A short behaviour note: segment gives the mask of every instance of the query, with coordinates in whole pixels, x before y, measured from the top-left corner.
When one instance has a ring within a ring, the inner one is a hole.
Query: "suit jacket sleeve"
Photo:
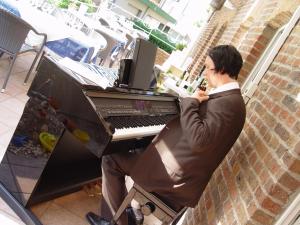
[[[205,146],[209,145],[213,141],[213,137],[215,128],[213,127],[217,124],[212,124],[210,120],[211,120],[210,115],[205,114],[201,115],[199,109],[200,105],[205,103],[200,103],[197,99],[191,98],[184,98],[181,102],[181,116],[180,120],[182,129],[183,129],[183,133],[186,137],[191,149],[197,151],[205,151]]]

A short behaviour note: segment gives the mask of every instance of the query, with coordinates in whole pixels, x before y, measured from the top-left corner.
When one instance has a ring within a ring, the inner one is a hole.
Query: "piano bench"
[[[155,217],[160,220],[162,225],[175,225],[186,210],[187,208],[186,206],[177,212],[172,209],[163,202],[156,196],[146,191],[141,187],[138,184],[134,183],[132,187],[123,201],[121,205],[112,219],[111,224],[117,224],[118,219],[124,211],[130,204],[132,200],[137,201],[141,207],[141,211],[144,216],[148,216],[152,214]]]

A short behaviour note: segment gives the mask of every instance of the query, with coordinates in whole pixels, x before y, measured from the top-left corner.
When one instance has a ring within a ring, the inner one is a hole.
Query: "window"
[[[241,89],[246,105],[254,93],[259,83],[263,77],[272,62],[280,49],[289,35],[291,31],[294,27],[298,21],[300,17],[300,8],[299,6],[289,22],[286,25],[279,29],[271,41],[261,57],[252,70],[250,74],[243,85]]]

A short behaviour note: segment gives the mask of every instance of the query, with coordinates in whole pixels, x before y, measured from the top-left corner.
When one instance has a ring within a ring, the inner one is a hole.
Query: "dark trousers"
[[[109,220],[111,219],[118,209],[126,195],[127,195],[127,191],[125,183],[125,176],[130,174],[130,172],[135,163],[138,158],[138,154],[132,153],[117,153],[119,154],[108,155],[102,157],[102,189],[101,208],[100,215],[105,218]],[[118,225],[127,225],[127,217],[126,213],[123,213],[118,222]]]

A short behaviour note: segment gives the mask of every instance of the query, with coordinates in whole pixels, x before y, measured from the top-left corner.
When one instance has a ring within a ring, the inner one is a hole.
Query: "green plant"
[[[60,8],[66,8],[66,10],[69,6],[69,5],[73,4],[77,8],[79,8],[81,3],[79,2],[86,3],[88,6],[88,10],[86,11],[90,13],[95,11],[96,9],[92,6],[94,5],[93,0],[80,0],[76,1],[70,0],[60,0],[57,2],[57,6]]]
[[[157,29],[153,29],[153,30],[146,24],[139,20],[134,20],[134,23],[133,28],[136,29],[140,30],[144,32],[149,35],[149,41],[156,45],[157,46],[162,49],[169,53],[176,49],[176,43],[171,42],[168,38],[166,34]]]
[[[187,48],[187,45],[183,43],[177,43],[176,45],[176,49],[182,51],[186,46]]]
[[[60,2],[59,0],[57,4],[59,8],[68,8],[68,7],[71,2],[70,0],[60,0]]]

